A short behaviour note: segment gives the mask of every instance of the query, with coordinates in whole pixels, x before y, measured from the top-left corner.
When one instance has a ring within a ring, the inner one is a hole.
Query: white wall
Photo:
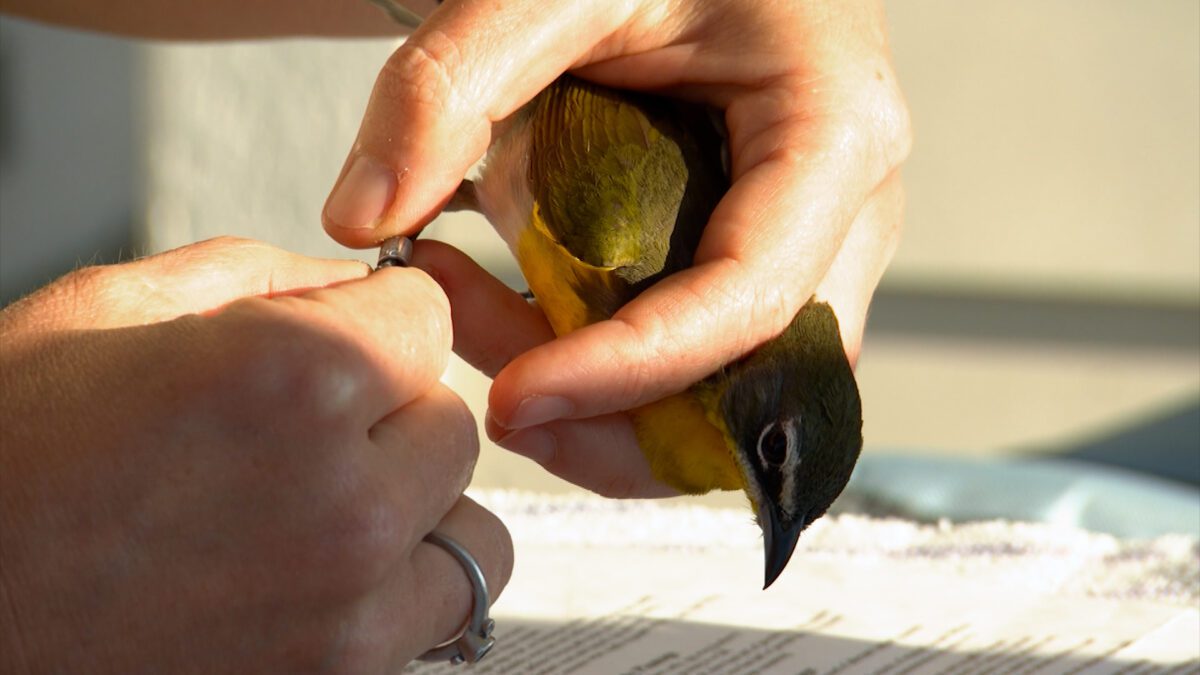
[[[136,47],[125,41],[50,29],[31,23],[0,18],[0,303],[8,302],[95,257],[112,262],[130,243],[130,228],[138,210],[134,113],[138,80]]]
[[[155,251],[222,234],[250,236],[311,255],[347,255],[324,235],[320,222],[321,207],[352,142],[378,68],[398,42],[391,40],[327,41],[312,40],[285,40],[221,45],[156,45],[146,49],[145,94],[144,100],[147,178],[141,237]]]
[[[897,65],[916,123],[916,147],[905,173],[910,195],[907,233],[890,275],[893,283],[924,287],[949,282],[993,290],[1197,302],[1200,298],[1200,4],[1192,0],[1012,0],[1005,2],[915,0],[889,4]]]

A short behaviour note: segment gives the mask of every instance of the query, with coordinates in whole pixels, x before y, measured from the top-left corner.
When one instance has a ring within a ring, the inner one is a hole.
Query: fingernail
[[[484,423],[484,429],[486,434],[491,441],[496,442],[510,434],[510,430],[501,425],[494,417],[490,409],[485,412]]]
[[[506,425],[509,429],[521,429],[538,425],[566,417],[574,411],[574,405],[566,399],[555,396],[531,396],[520,403]]]
[[[374,228],[394,200],[398,182],[397,173],[368,156],[358,155],[343,179],[335,188],[326,207],[326,218],[336,226],[348,229]]]
[[[541,465],[547,465],[553,460],[557,452],[557,439],[551,432],[545,429],[535,427],[512,432],[496,441],[497,445],[534,461]]]

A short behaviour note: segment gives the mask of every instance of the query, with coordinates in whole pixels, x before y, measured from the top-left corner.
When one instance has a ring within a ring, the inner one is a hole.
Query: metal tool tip
[[[400,235],[385,240],[381,245],[376,269],[381,269],[385,267],[410,267],[413,251],[413,241],[406,236]]]

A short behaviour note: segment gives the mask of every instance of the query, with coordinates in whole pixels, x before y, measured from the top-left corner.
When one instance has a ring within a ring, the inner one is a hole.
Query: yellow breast
[[[534,203],[530,225],[521,231],[514,252],[527,282],[556,334],[563,335],[591,323],[588,303],[581,290],[611,284],[611,269],[595,267],[578,260],[552,238],[545,227],[538,205]]]
[[[631,411],[637,438],[657,480],[685,493],[700,494],[716,489],[730,490],[743,489],[743,483],[718,416],[707,410],[715,404],[713,397],[700,395],[694,390],[689,390]],[[589,292],[600,292],[619,283],[611,268],[594,267],[578,260],[555,241],[547,232],[535,204],[531,225],[521,232],[514,251],[532,292],[556,333],[562,335],[599,319],[586,297]]]
[[[631,412],[638,441],[656,479],[686,494],[703,494],[715,489],[724,490],[744,489],[743,480],[733,459],[724,433],[708,421],[710,417],[698,396],[690,390],[635,409]]]

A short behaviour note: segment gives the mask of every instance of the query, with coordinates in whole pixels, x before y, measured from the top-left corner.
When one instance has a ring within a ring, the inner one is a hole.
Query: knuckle
[[[899,88],[892,84],[880,95],[880,102],[877,106],[875,117],[887,158],[889,168],[895,168],[904,162],[911,152],[913,143],[913,131],[910,111]]]
[[[288,518],[294,523],[281,525],[292,534],[277,555],[296,567],[305,582],[297,591],[306,590],[315,599],[335,603],[370,592],[382,585],[402,553],[409,529],[400,504],[387,488],[372,454],[341,444],[316,448],[302,457],[278,457],[279,472],[291,478]]]
[[[414,268],[381,271],[390,282],[382,293],[375,297],[372,304],[387,307],[389,319],[399,326],[407,326],[412,328],[389,337],[394,343],[386,360],[399,364],[402,360],[404,371],[429,386],[445,371],[453,345],[453,327],[449,302],[445,294],[433,279],[423,272]],[[320,292],[309,296],[317,299]]]
[[[688,307],[694,307],[701,313],[696,324],[714,327],[713,333],[720,336],[722,342],[717,345],[720,363],[704,365],[714,368],[740,357],[756,345],[754,341],[760,331],[769,331],[790,319],[785,310],[780,310],[764,300],[782,293],[781,285],[776,280],[777,270],[772,263],[763,274],[765,278],[759,283],[749,283],[747,275],[752,273],[743,262],[733,256],[714,263],[721,266],[720,276],[727,281],[718,285],[696,278],[681,286],[688,295]],[[748,321],[740,312],[730,311],[732,308],[742,308],[749,313]],[[689,347],[684,353],[697,354],[704,350]]]
[[[651,355],[647,348],[643,354],[631,353],[621,345],[631,344],[645,346],[657,344],[661,330],[659,326],[648,326],[644,320],[614,316],[612,320],[624,328],[630,338],[610,341],[609,346],[611,360],[623,374],[618,383],[618,390],[614,392],[621,401],[641,401],[649,393],[647,389],[654,386],[656,382],[651,362],[666,355],[661,353]]]
[[[494,594],[498,594],[501,589],[506,586],[512,575],[514,563],[514,548],[511,535],[503,521],[490,511],[482,508],[482,513],[485,519],[485,535],[486,539],[483,543],[484,549],[491,552],[485,563],[485,577]]]
[[[277,250],[262,242],[253,239],[231,235],[220,235],[196,243],[184,249],[206,252],[214,251],[227,252],[233,250],[237,251],[260,252],[266,250]]]
[[[294,591],[323,606],[333,606],[374,592],[387,582],[411,537],[412,526],[397,495],[388,489],[372,453],[340,443],[300,449],[300,453],[276,453],[270,462],[275,473],[289,478],[287,507],[278,526],[288,534],[274,554],[274,559],[294,568],[299,583]]]
[[[450,409],[451,421],[448,427],[455,430],[456,440],[454,446],[464,453],[466,462],[472,470],[478,459],[480,447],[477,423],[474,415],[466,403],[458,395],[451,392],[452,402]]]
[[[228,235],[222,235],[175,249],[153,257],[160,264],[171,270],[187,270],[202,266],[206,268],[230,268],[248,260],[258,260],[268,256],[272,256],[279,250],[262,242],[252,239]]]
[[[144,320],[144,313],[138,310],[151,302],[159,300],[155,284],[139,271],[136,263],[112,265],[98,265],[79,268],[66,275],[47,289],[49,299],[61,314],[81,320],[94,327],[107,327],[121,325],[126,322],[135,323]]]
[[[434,112],[442,110],[448,103],[453,92],[453,74],[461,63],[461,55],[454,41],[440,31],[429,31],[416,40],[410,39],[400,46],[387,61],[380,76],[380,84],[390,96],[408,106]]]
[[[462,356],[479,370],[493,376],[502,370],[515,358],[509,346],[501,340],[491,338],[487,336],[476,336],[475,339],[480,341],[467,347],[455,346]]]
[[[408,268],[384,271],[390,278],[398,281],[389,285],[386,303],[390,311],[403,312],[405,321],[410,325],[422,327],[416,334],[440,350],[448,353],[451,347],[453,330],[450,303],[444,291],[433,278],[421,270]]]
[[[636,496],[636,490],[639,486],[637,481],[632,476],[625,472],[617,472],[609,477],[598,485],[596,489],[596,493],[606,498],[617,499],[622,499]]]
[[[862,88],[859,96],[855,98],[855,114],[849,118],[853,124],[865,130],[864,140],[868,145],[868,150],[883,159],[883,175],[888,174],[906,160],[912,149],[913,135],[911,115],[895,75],[890,66],[884,65],[876,69],[869,85]]]
[[[615,393],[624,402],[647,402],[689,385],[709,372],[741,356],[754,346],[753,340],[761,330],[782,327],[791,317],[758,299],[754,288],[741,283],[713,285],[695,277],[674,285],[675,299],[652,312],[620,313],[613,319],[626,330],[627,337],[609,342],[610,358],[620,369],[619,389]],[[709,342],[702,346],[697,343],[699,333],[687,327],[707,325]],[[739,319],[728,308],[744,308],[754,313],[750,321]],[[736,261],[728,260],[725,278],[734,277]],[[773,299],[780,291],[771,291]]]
[[[412,288],[407,291],[412,306],[423,313],[421,326],[426,326],[435,345],[447,353],[452,345],[453,331],[451,309],[448,297],[440,285],[429,275],[418,270],[409,270]],[[411,298],[412,294],[418,297]]]
[[[312,559],[321,561],[322,575],[341,594],[357,595],[377,587],[388,575],[403,548],[409,528],[396,502],[360,468],[348,468],[343,460],[340,466],[327,467],[331,474],[321,480],[327,486],[336,482],[342,486],[357,486],[357,489],[339,489],[317,527],[312,528],[311,541],[305,543],[304,548],[318,553]]]
[[[78,305],[93,304],[103,305],[107,299],[121,296],[120,288],[122,275],[114,274],[112,266],[93,265],[77,269],[64,276],[58,286],[57,296],[70,298]]]
[[[883,197],[891,202],[884,210],[880,218],[882,231],[878,237],[883,241],[885,260],[890,261],[898,249],[904,231],[904,214],[905,192],[897,176],[893,176],[886,186],[890,193]]]
[[[74,270],[63,277],[63,283],[78,292],[88,292],[104,284],[109,275],[108,268],[101,266],[86,266]]]
[[[287,306],[293,298],[245,298],[230,305],[219,316],[222,328],[215,336],[224,366],[216,381],[217,391],[233,408],[253,421],[267,419],[303,435],[325,432],[341,433],[351,418],[357,396],[374,374],[367,360],[357,347],[332,330],[311,322],[302,322],[287,312]]]
[[[906,160],[911,153],[914,141],[914,133],[912,124],[911,113],[905,101],[901,97],[894,106],[894,114],[890,117],[894,121],[892,125],[897,165]]]
[[[476,426],[473,414],[466,402],[453,390],[445,385],[438,385],[439,403],[445,418],[442,422],[448,429],[455,430],[459,433],[470,435],[476,433]]]
[[[794,284],[771,287],[756,287],[749,305],[749,320],[738,325],[735,344],[737,351],[735,357],[740,357],[759,347],[768,340],[783,332],[811,295],[811,290]]]
[[[437,407],[434,418],[438,431],[437,445],[441,452],[447,453],[446,462],[448,466],[461,467],[460,489],[466,488],[479,456],[480,448],[478,430],[474,415],[465,402],[452,390],[444,385],[438,385],[434,391],[427,395],[429,403]]]
[[[174,274],[202,274],[221,279],[226,283],[240,276],[241,270],[252,269],[260,265],[271,266],[264,261],[271,261],[277,256],[278,250],[264,243],[250,239],[232,236],[219,236],[167,252],[155,261],[161,270]]]

